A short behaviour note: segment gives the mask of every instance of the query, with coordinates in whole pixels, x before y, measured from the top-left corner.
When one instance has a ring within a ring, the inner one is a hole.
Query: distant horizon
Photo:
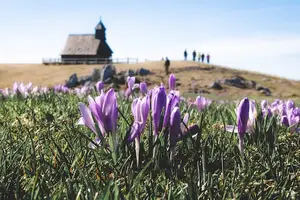
[[[236,70],[246,71],[252,73],[256,73],[268,76],[295,81],[300,81],[300,79],[295,79],[279,76],[281,75],[275,74],[266,73],[259,71],[251,70],[242,68],[238,68],[229,66],[226,66],[218,64],[213,63],[209,63],[209,65],[225,68]],[[179,60],[171,60],[171,64],[170,69],[172,72],[172,61],[175,62],[189,62],[195,64],[208,64],[205,62],[200,62],[191,60],[177,59]],[[43,65],[42,61],[41,63],[0,63],[0,65]],[[143,60],[138,62],[137,64],[143,63],[150,62],[160,62],[163,60],[159,59],[161,60]],[[101,66],[105,64],[91,64],[85,66],[99,65]],[[131,62],[133,63],[129,63],[129,65],[131,64],[135,64],[137,63]],[[44,65],[46,67],[50,65]],[[54,66],[59,66],[57,65],[51,65]],[[66,66],[72,66],[70,65],[65,65]],[[120,64],[118,63],[113,63],[116,64]],[[186,67],[190,67],[192,66],[188,66]],[[63,65],[61,65],[61,66],[65,66]],[[83,63],[82,65],[84,65]]]
[[[229,2],[218,0],[207,1],[201,0],[188,0],[184,3],[179,1],[147,1],[141,2],[136,0],[126,1],[93,0],[83,3],[79,0],[67,1],[54,0],[50,2],[30,0],[23,2],[14,0],[4,2],[0,9],[0,22],[4,31],[0,32],[0,63],[7,64],[40,64],[44,58],[59,58],[69,34],[93,34],[94,28],[101,18],[106,28],[107,42],[113,51],[113,57],[120,58],[128,57],[152,60],[159,60],[163,57],[168,57],[172,60],[183,60],[183,51],[187,48],[190,59],[193,50],[210,53],[212,63],[222,66],[227,66],[234,69],[248,70],[295,80],[300,80],[300,2],[296,0],[278,1],[271,0],[244,2],[233,0]]]

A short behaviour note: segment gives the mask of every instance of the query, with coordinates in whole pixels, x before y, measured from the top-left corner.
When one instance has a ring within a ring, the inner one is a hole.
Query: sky
[[[211,63],[234,68],[255,71],[293,79],[300,81],[300,0],[253,0],[249,1],[233,0],[150,0],[66,0],[53,0],[49,1],[43,0],[0,0],[0,22],[1,26],[0,37],[0,63],[41,63],[43,58],[58,58],[65,45],[68,34],[94,33],[94,28],[101,18],[106,28],[107,41],[114,53],[113,58],[138,58],[142,61],[146,60],[158,60],[167,56],[171,60],[183,60],[183,51],[187,49],[190,59],[193,50],[211,54]]]

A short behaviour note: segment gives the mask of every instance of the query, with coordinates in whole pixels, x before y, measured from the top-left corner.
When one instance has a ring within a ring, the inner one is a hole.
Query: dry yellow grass
[[[176,75],[181,85],[177,88],[185,94],[190,89],[192,80],[196,83],[197,88],[206,90],[210,92],[207,96],[216,99],[232,99],[247,96],[259,98],[266,98],[254,89],[239,89],[234,87],[226,86],[221,91],[217,91],[207,88],[213,81],[234,75],[238,75],[250,80],[253,80],[262,85],[269,88],[272,92],[272,96],[271,99],[278,98],[299,100],[300,96],[298,92],[300,88],[300,82],[262,74],[251,72],[203,64],[195,62],[176,61],[171,63],[170,71]],[[2,64],[0,67],[0,88],[11,87],[14,81],[23,82],[31,82],[35,85],[46,86],[52,86],[56,84],[63,83],[73,73],[77,73],[78,76],[82,76],[90,74],[94,68],[99,68],[99,65],[70,65],[64,66],[60,65],[47,66],[40,64]],[[117,71],[132,69],[135,70],[142,67],[150,70],[155,73],[144,78],[147,82],[153,85],[163,82],[167,85],[168,77],[164,75],[163,61],[159,61],[155,62],[147,62],[135,64],[115,64]],[[203,70],[186,70],[188,67],[200,66]],[[210,71],[205,69],[213,67]]]

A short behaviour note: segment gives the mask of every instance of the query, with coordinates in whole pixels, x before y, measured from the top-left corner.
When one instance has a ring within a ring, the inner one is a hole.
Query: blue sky
[[[299,80],[300,76],[300,0],[253,0],[249,1],[233,0],[166,0],[162,1],[120,0],[63,0],[40,1],[36,0],[12,0],[1,2],[0,11],[0,63],[40,63],[44,57],[59,57],[69,33],[93,33],[95,26],[101,17],[107,29],[107,41],[114,52],[114,57],[137,57],[141,60],[158,60],[167,55],[172,61],[182,59],[184,49],[188,50],[190,55],[193,50],[210,53],[212,63],[231,67],[251,70]]]

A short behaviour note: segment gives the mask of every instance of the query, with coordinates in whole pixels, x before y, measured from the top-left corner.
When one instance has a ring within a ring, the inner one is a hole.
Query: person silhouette
[[[169,61],[168,57],[166,57],[165,64],[164,63],[165,71],[166,75],[170,74],[169,73],[170,59]]]
[[[202,62],[204,62],[205,54],[203,53],[202,52],[201,57]]]
[[[187,50],[185,50],[184,53],[184,59],[187,60],[187,56],[188,56]]]
[[[196,57],[196,50],[194,50],[193,53],[193,61],[195,61]]]
[[[201,53],[199,51],[198,56],[198,62],[200,62],[201,58]]]
[[[206,58],[207,60],[208,65],[210,62],[210,56],[211,55],[207,54]]]

